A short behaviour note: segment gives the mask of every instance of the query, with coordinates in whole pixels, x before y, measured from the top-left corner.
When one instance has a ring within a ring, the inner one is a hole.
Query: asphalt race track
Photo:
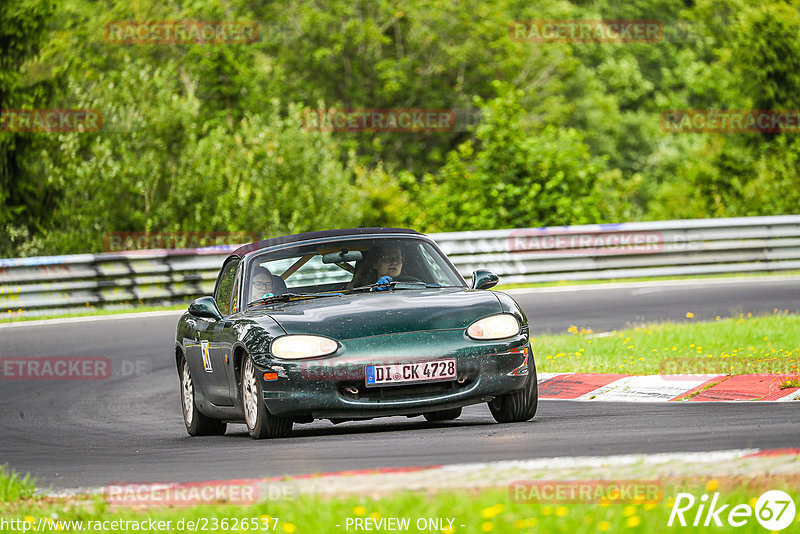
[[[0,462],[20,472],[30,472],[43,484],[58,488],[94,487],[113,482],[182,481],[253,477],[370,468],[566,456],[756,448],[796,447],[800,429],[800,417],[795,403],[700,403],[644,404],[556,401],[542,401],[536,417],[531,423],[496,425],[485,405],[468,407],[459,421],[431,424],[421,419],[394,418],[334,425],[326,421],[296,426],[291,438],[253,442],[242,425],[230,425],[227,436],[191,439],[185,432],[181,418],[177,373],[171,356],[177,313],[147,317],[68,320],[45,326],[36,324],[0,326],[0,358],[16,356],[102,356],[112,359],[114,373],[109,379],[85,381],[32,381],[0,380]],[[649,320],[684,320],[687,310],[699,318],[749,313],[770,313],[776,308],[800,314],[800,277],[767,280],[717,281],[700,284],[659,284],[574,291],[542,290],[514,295],[523,306],[536,332],[565,330],[571,324],[605,330]]]

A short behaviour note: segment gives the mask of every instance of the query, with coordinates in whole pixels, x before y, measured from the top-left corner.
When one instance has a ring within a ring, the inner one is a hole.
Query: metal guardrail
[[[800,215],[664,221],[430,234],[466,278],[477,268],[487,268],[497,273],[504,284],[619,278],[779,271],[800,269]],[[210,294],[223,260],[237,245],[186,250],[155,250],[9,259],[0,259],[0,312],[4,315],[41,315],[97,308],[133,308],[137,306],[187,303],[196,296]]]

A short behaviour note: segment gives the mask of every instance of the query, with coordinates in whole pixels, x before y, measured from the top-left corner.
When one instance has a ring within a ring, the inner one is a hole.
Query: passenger
[[[275,288],[274,275],[266,268],[259,266],[254,271],[252,277],[251,290],[251,294],[250,298],[251,302],[263,298],[264,298],[276,295]]]

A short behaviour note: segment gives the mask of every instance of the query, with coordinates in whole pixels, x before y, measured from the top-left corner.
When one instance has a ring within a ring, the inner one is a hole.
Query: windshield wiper
[[[263,297],[249,303],[248,307],[255,305],[260,305],[275,302],[284,302],[296,299],[308,299],[328,297],[339,296],[343,296],[343,293],[282,293],[282,294]]]
[[[444,287],[438,284],[430,284],[420,281],[419,282],[413,281],[394,281],[387,283],[377,283],[356,287],[351,289],[350,292],[369,291],[379,291],[405,289],[436,288]]]

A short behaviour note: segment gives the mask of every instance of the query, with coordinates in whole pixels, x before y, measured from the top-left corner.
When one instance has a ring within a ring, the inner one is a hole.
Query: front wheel
[[[498,423],[523,422],[532,419],[537,411],[538,403],[538,385],[535,367],[532,357],[529,366],[529,373],[527,381],[525,385],[522,389],[503,395],[497,397],[488,403],[492,415]]]
[[[263,392],[258,375],[252,360],[249,356],[245,355],[245,363],[243,367],[241,385],[245,419],[248,430],[253,439],[259,439],[279,437],[287,435],[292,429],[293,422],[292,418],[276,417],[269,413],[263,400]]]
[[[194,396],[194,386],[188,362],[183,357],[181,368],[181,399],[184,423],[188,434],[192,436],[221,435],[226,433],[227,424],[221,421],[206,416],[197,409]]]

